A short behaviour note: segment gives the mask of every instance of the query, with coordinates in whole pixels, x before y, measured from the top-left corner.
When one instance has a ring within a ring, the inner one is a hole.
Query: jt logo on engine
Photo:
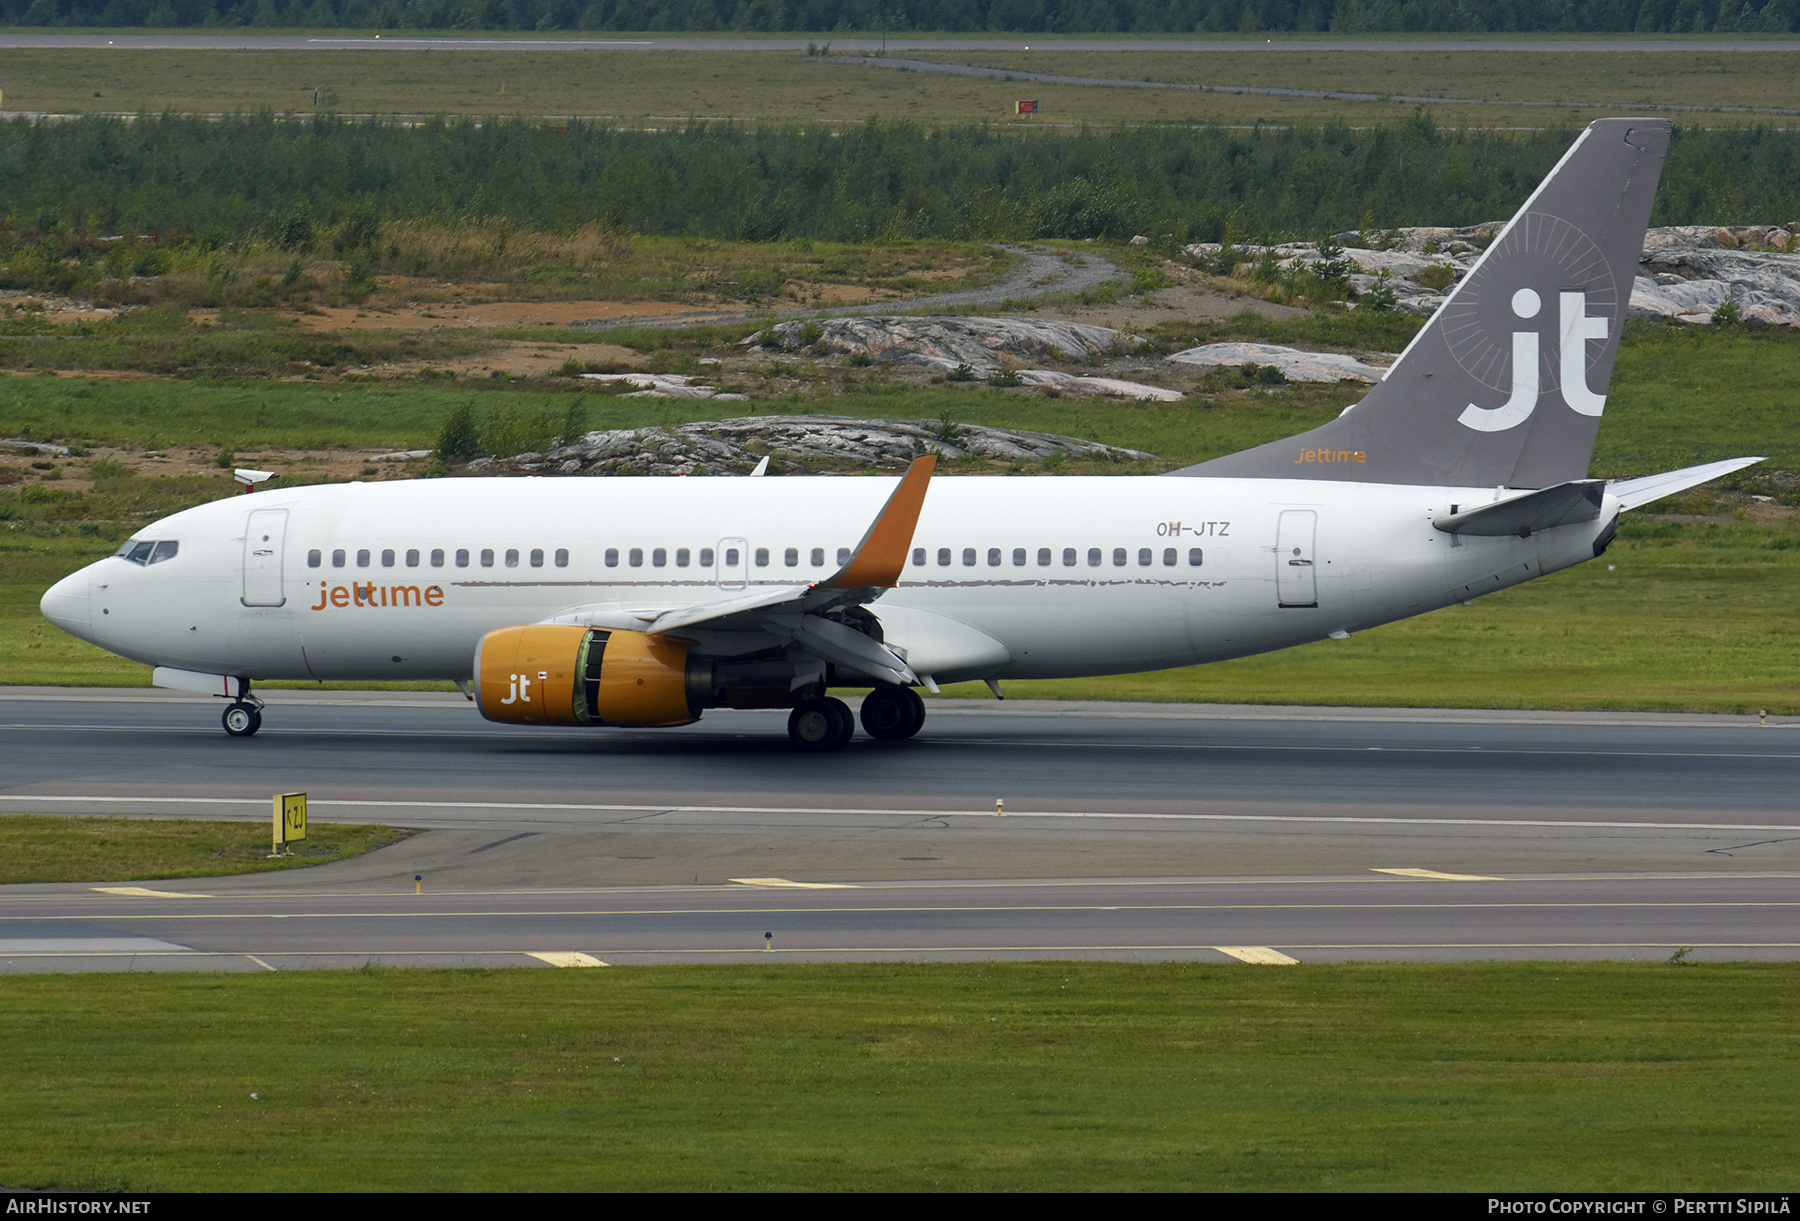
[[[508,697],[499,702],[503,705],[511,705],[517,702],[530,703],[529,688],[532,681],[531,676],[514,673],[509,676],[511,681]]]
[[[1604,409],[1605,395],[1592,393],[1586,381],[1586,342],[1608,338],[1608,318],[1588,316],[1585,293],[1579,291],[1559,292],[1560,333],[1559,366],[1561,397],[1573,411],[1598,418]],[[1459,423],[1479,431],[1501,431],[1518,426],[1529,418],[1537,405],[1540,390],[1539,335],[1535,330],[1512,332],[1512,387],[1507,401],[1498,408],[1483,408],[1471,402],[1459,416]],[[1520,288],[1511,300],[1512,312],[1521,319],[1534,319],[1542,309],[1539,294],[1530,288]]]

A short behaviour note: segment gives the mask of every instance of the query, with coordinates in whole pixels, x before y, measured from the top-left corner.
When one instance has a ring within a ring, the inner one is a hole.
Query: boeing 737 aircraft
[[[1670,126],[1664,119],[1603,119],[1587,128],[1379,383],[1340,418],[1301,435],[1157,477],[932,479],[933,457],[892,478],[464,479],[310,487],[231,498],[176,514],[139,532],[115,555],[63,579],[42,598],[44,616],[71,634],[153,667],[156,684],[221,695],[228,734],[254,735],[262,720],[253,680],[455,680],[491,721],[560,726],[666,726],[692,723],[708,708],[790,708],[789,735],[801,750],[832,751],[851,740],[855,721],[828,687],[868,687],[861,723],[874,739],[908,739],[925,720],[917,689],[954,681],[1103,675],[1210,662],[1347,634],[1496,591],[1598,556],[1613,538],[1621,512],[1760,460],[1751,457],[1614,483],[1586,478]]]

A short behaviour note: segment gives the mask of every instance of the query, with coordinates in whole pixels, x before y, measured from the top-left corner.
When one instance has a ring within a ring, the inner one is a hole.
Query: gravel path
[[[1096,253],[1080,252],[1073,257],[1081,262],[1065,262],[1061,255],[1038,248],[1000,244],[999,248],[1022,258],[1018,266],[1002,280],[983,287],[855,307],[826,307],[769,314],[747,312],[709,315],[704,318],[626,317],[598,320],[584,325],[594,330],[625,325],[675,328],[743,321],[776,322],[824,316],[861,316],[919,312],[975,305],[997,304],[1009,298],[1025,300],[1051,293],[1079,294],[1114,280],[1128,280],[1131,274]]]

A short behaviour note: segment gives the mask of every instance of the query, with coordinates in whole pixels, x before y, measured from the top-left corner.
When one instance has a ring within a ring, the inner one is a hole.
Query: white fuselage
[[[172,515],[133,537],[179,543],[172,559],[144,564],[113,556],[66,578],[44,597],[44,611],[60,628],[150,666],[255,679],[467,679],[482,635],[500,627],[555,619],[617,627],[634,615],[729,598],[766,586],[803,585],[830,577],[894,491],[894,478],[681,478],[457,479],[322,486],[236,497]],[[1036,678],[1135,672],[1254,654],[1378,625],[1490,592],[1587,559],[1618,509],[1610,497],[1598,520],[1521,537],[1456,537],[1433,528],[1433,518],[1497,499],[1497,490],[1304,481],[1149,477],[947,478],[931,482],[901,582],[868,607],[923,679]],[[701,652],[727,657],[770,645],[754,633],[683,632]]]

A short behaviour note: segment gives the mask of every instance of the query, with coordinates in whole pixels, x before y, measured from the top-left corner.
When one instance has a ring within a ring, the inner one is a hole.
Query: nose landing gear
[[[241,686],[237,698],[227,706],[222,715],[222,724],[226,733],[233,737],[246,737],[254,735],[261,727],[263,702],[250,694],[246,680]]]

